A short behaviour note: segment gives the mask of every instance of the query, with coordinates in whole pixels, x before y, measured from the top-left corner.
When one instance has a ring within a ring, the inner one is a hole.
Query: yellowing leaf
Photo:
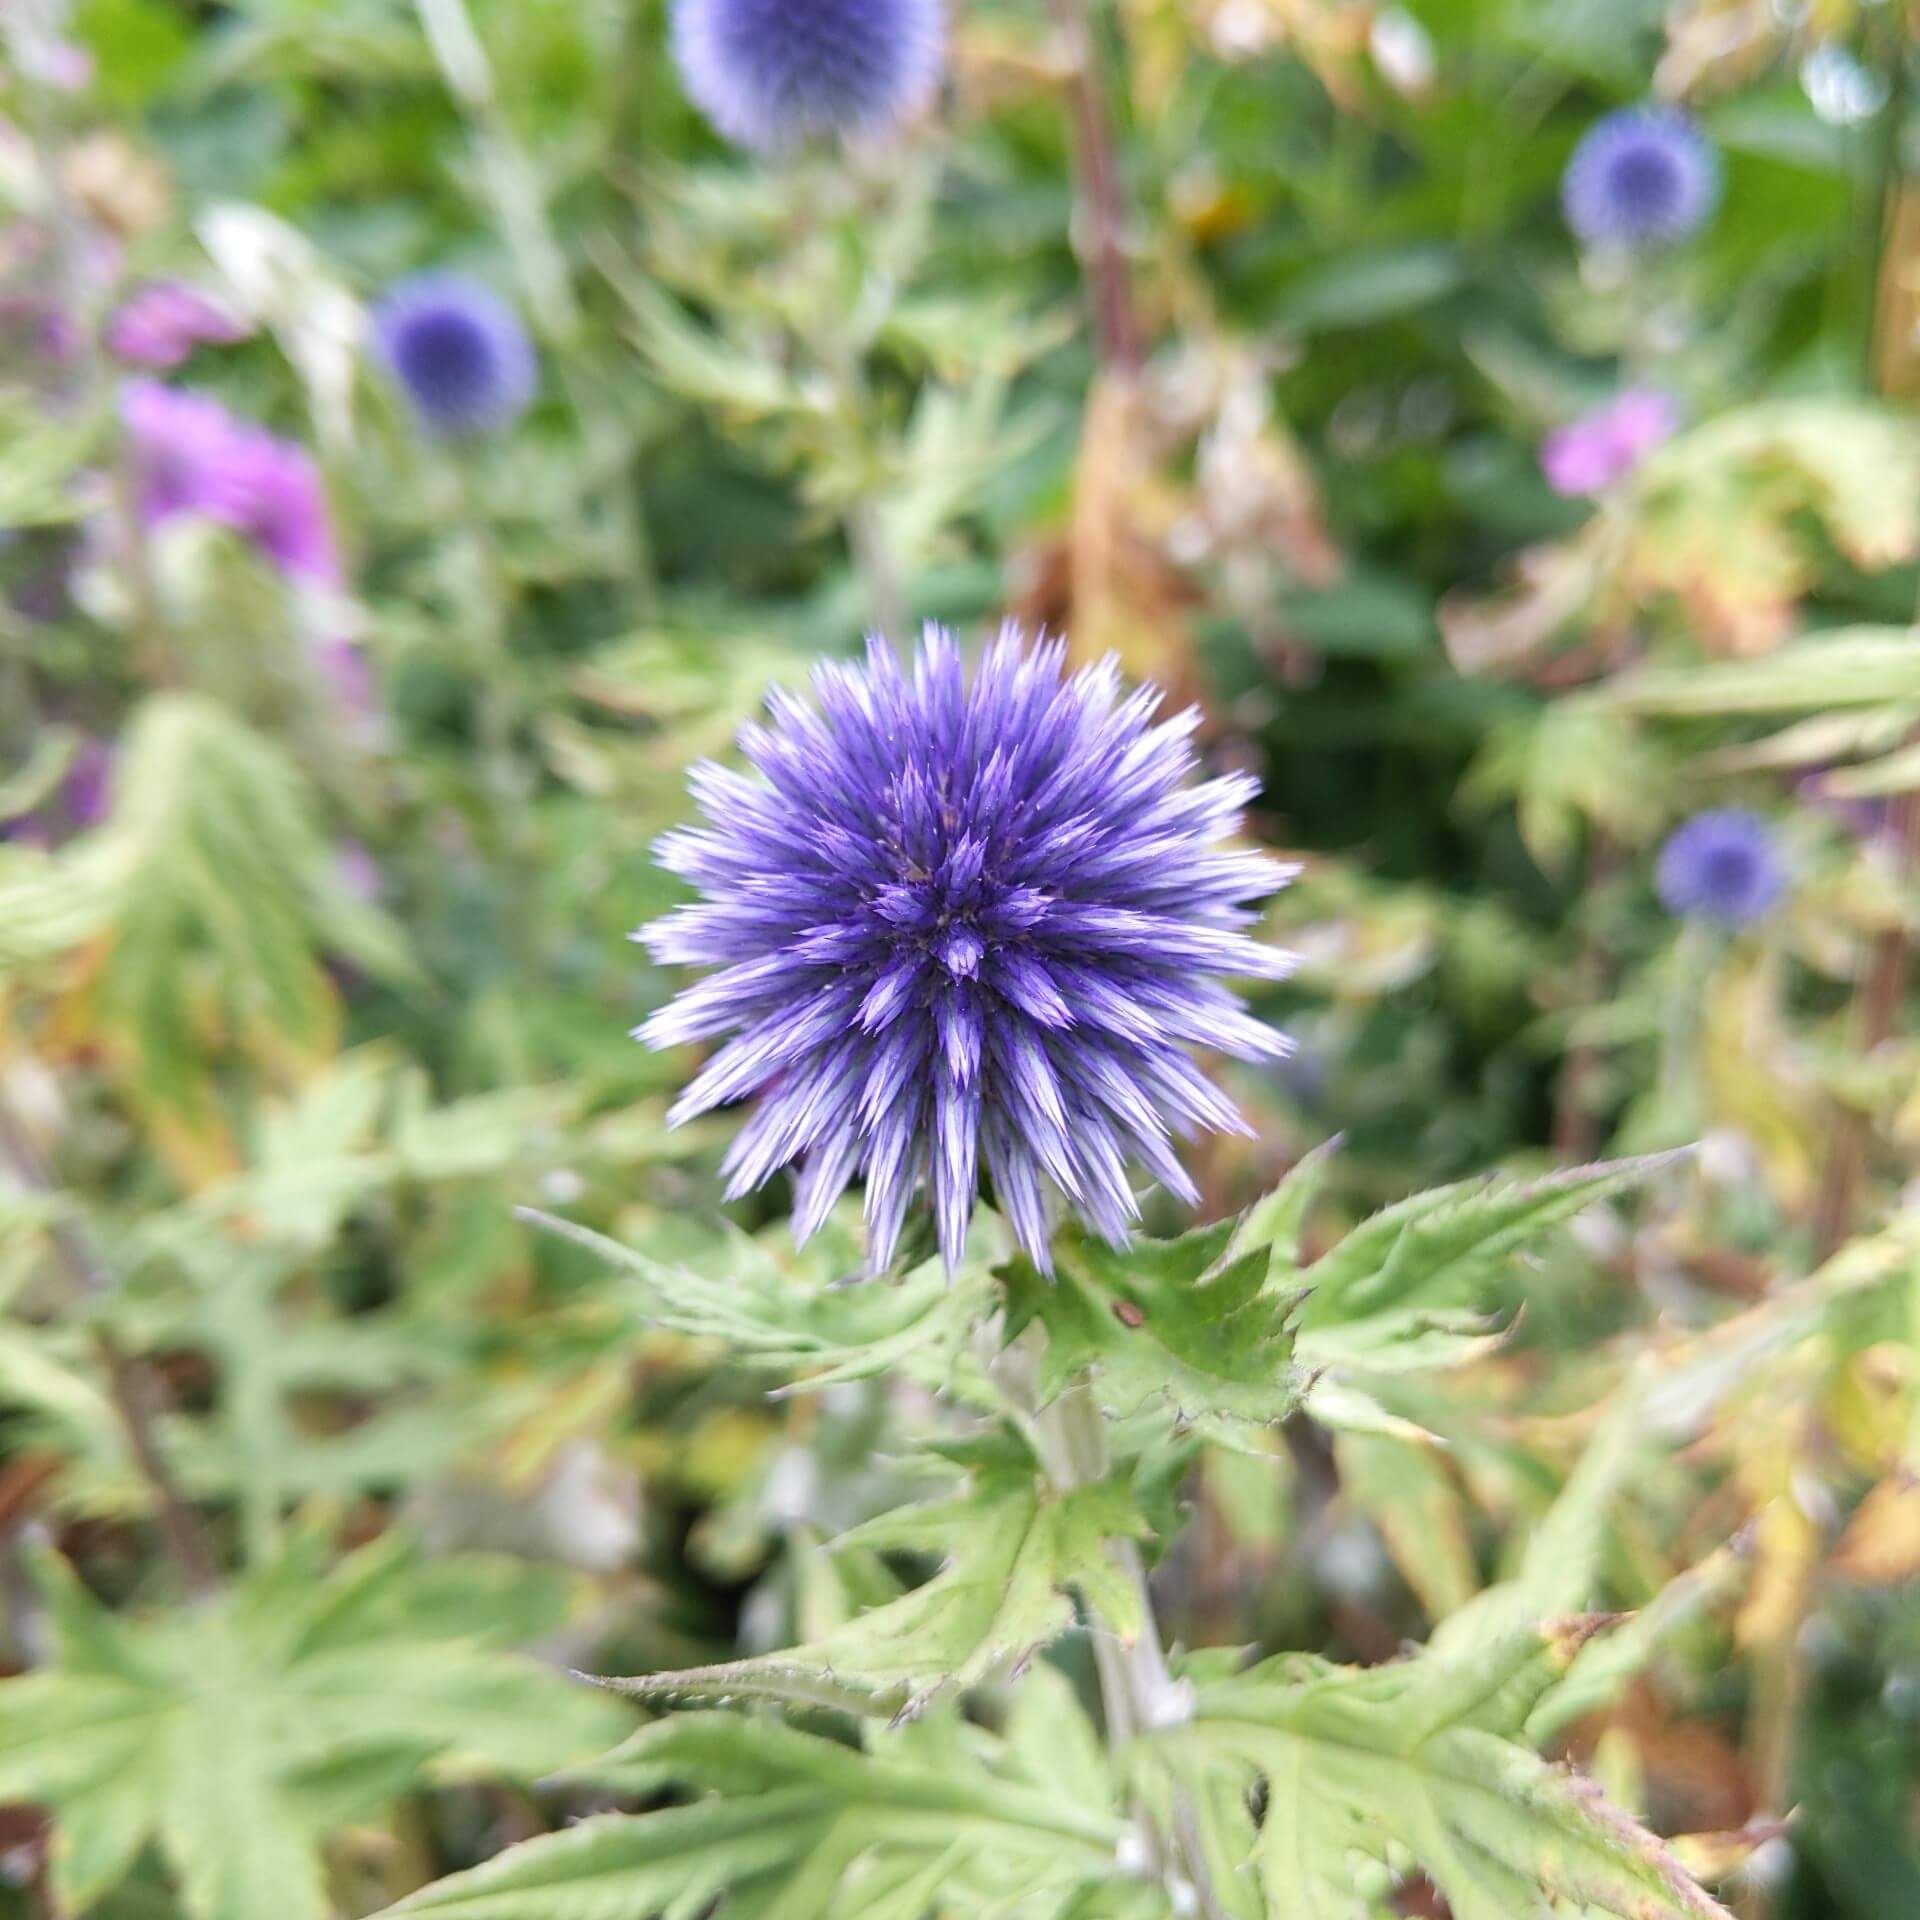
[[[1920,1577],[1920,1479],[1902,1472],[1880,1482],[1868,1494],[1853,1515],[1828,1563],[1832,1570],[1844,1578],[1871,1585],[1897,1585]]]
[[[1395,1562],[1431,1620],[1442,1619],[1473,1596],[1480,1586],[1462,1494],[1437,1446],[1386,1434],[1339,1432],[1332,1440],[1344,1498],[1375,1521]]]
[[[1806,1611],[1806,1599],[1822,1546],[1818,1529],[1789,1492],[1769,1501],[1759,1514],[1752,1533],[1753,1574],[1749,1590],[1735,1621],[1735,1641],[1745,1650],[1781,1649],[1798,1632]]]
[[[0,971],[47,965],[98,936],[105,952],[90,992],[106,1046],[126,1048],[142,1100],[191,1116],[204,1113],[221,1042],[262,1054],[315,1039],[330,1028],[334,1001],[323,958],[333,953],[397,980],[412,977],[398,929],[344,886],[307,782],[279,748],[212,701],[189,693],[151,698],[135,717],[116,776],[113,809],[106,822],[50,858],[0,859]]]
[[[1148,436],[1145,393],[1138,380],[1107,373],[1097,380],[1088,398],[1078,461],[1069,545],[1071,614],[1065,624],[1073,659],[1084,662],[1115,653],[1130,678],[1154,680],[1179,705],[1197,691],[1197,674],[1188,622],[1191,593],[1164,551],[1164,537],[1175,513],[1172,495],[1157,475]]]
[[[1808,1202],[1817,1172],[1823,1114],[1815,1090],[1798,1069],[1781,1013],[1778,963],[1766,953],[1731,960],[1714,975],[1705,992],[1700,1040],[1702,1072],[1710,1115],[1716,1123],[1739,1131],[1757,1147],[1782,1207],[1795,1212]]]

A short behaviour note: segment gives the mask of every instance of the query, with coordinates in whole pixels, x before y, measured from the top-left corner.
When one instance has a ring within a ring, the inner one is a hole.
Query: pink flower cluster
[[[1678,407],[1670,396],[1654,389],[1628,388],[1601,406],[1548,435],[1541,448],[1541,468],[1552,490],[1568,497],[1600,494],[1629,474],[1652,449],[1671,437],[1679,425]]]
[[[255,546],[287,579],[323,588],[340,585],[340,566],[320,476],[308,451],[232,414],[213,398],[138,379],[122,390],[122,417],[133,442],[140,481],[140,506],[143,522],[152,527],[180,515],[199,515],[231,529]]]
[[[198,344],[231,344],[246,338],[251,330],[242,318],[200,290],[178,280],[149,283],[135,292],[108,322],[105,337],[108,348],[117,357],[132,364],[159,369],[177,367]]]
[[[122,390],[121,414],[133,445],[142,522],[150,528],[180,516],[199,516],[228,528],[246,540],[290,582],[320,589],[338,589],[344,580],[320,473],[307,449],[235,416],[212,397],[137,379]],[[375,710],[374,690],[365,657],[351,638],[323,634],[310,641],[310,656],[320,677],[347,712],[366,720]]]

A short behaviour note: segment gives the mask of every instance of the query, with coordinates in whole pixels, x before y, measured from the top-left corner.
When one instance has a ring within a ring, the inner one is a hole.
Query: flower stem
[[[1700,1051],[1705,1024],[1708,984],[1720,947],[1713,930],[1703,919],[1690,916],[1683,919],[1668,961],[1667,999],[1663,1014],[1658,1084],[1663,1113],[1676,1139],[1696,1138],[1705,1122]]]
[[[1920,792],[1899,794],[1890,811],[1900,920],[1877,935],[1855,999],[1858,1057],[1869,1058],[1890,1038],[1909,973],[1911,937],[1905,914],[1905,897],[1920,874]],[[1866,1116],[1855,1106],[1846,1105],[1836,1115],[1815,1206],[1814,1235],[1816,1261],[1823,1262],[1841,1245],[1851,1229],[1867,1138]]]
[[[860,297],[848,304],[831,287],[817,288],[806,317],[796,328],[796,344],[831,387],[846,456],[867,471],[877,466],[884,437],[865,362],[880,318],[870,291],[878,286],[882,306],[888,301],[892,275],[869,273]],[[868,479],[840,512],[849,562],[865,603],[870,629],[895,642],[906,639],[907,608],[900,567],[874,480]],[[822,156],[818,171],[801,176],[795,251],[809,235],[808,223],[824,208],[830,222],[855,218],[845,197],[846,185]],[[881,188],[888,196],[900,191],[897,180]]]
[[[1164,1724],[1179,1703],[1180,1685],[1170,1675],[1142,1557],[1133,1541],[1112,1542],[1109,1548],[1134,1591],[1139,1630],[1130,1644],[1096,1621],[1090,1634],[1110,1747],[1118,1751],[1139,1735]],[[1070,1387],[1039,1412],[1035,1426],[1049,1476],[1062,1492],[1103,1479],[1110,1467],[1103,1418],[1084,1381]],[[1174,1788],[1166,1830],[1144,1806],[1134,1810],[1153,1870],[1165,1883],[1178,1911],[1183,1890],[1190,1891],[1204,1920],[1227,1920],[1215,1889],[1196,1813],[1184,1789]]]
[[[1558,1160],[1578,1165],[1592,1158],[1596,1150],[1596,1117],[1589,1106],[1592,1082],[1599,1069],[1599,1051],[1590,1043],[1576,1040],[1565,1052],[1555,1086],[1552,1146]],[[1607,997],[1612,969],[1607,947],[1591,923],[1585,930],[1576,967],[1577,990],[1582,1006],[1598,1005]],[[1601,828],[1594,827],[1587,855],[1584,894],[1589,903],[1605,890],[1622,862],[1619,847]]]
[[[1920,794],[1906,792],[1896,797],[1890,809],[1899,920],[1876,937],[1867,969],[1856,994],[1854,1015],[1861,1057],[1869,1056],[1891,1036],[1909,970],[1911,942],[1904,899],[1920,872]],[[1908,90],[1908,64],[1904,39],[1896,29],[1889,54],[1888,98],[1882,113],[1878,181],[1872,212],[1874,223],[1864,354],[1869,385],[1882,370],[1881,322],[1886,309],[1873,295],[1889,270],[1889,251],[1898,230],[1900,197],[1906,184],[1900,142]],[[1815,1204],[1813,1227],[1816,1260],[1823,1262],[1844,1242],[1851,1228],[1868,1132],[1865,1115],[1849,1104],[1837,1112]],[[1916,610],[1916,632],[1920,632],[1920,609]]]
[[[1070,86],[1075,138],[1076,245],[1089,280],[1099,357],[1104,367],[1125,374],[1137,373],[1143,361],[1142,335],[1133,298],[1126,253],[1126,204],[1113,135],[1112,114],[1090,19],[1089,0],[1054,0],[1055,20],[1067,46],[1073,72]]]
[[[861,582],[874,628],[889,640],[904,641],[908,638],[904,597],[882,517],[875,501],[864,497],[853,505],[847,516],[847,537],[856,572]]]
[[[112,1331],[102,1323],[93,1330],[94,1345],[134,1461],[154,1497],[163,1546],[186,1593],[198,1599],[215,1592],[219,1584],[217,1563],[201,1518],[186,1499],[159,1444],[157,1430],[164,1394],[151,1368],[125,1351]],[[115,1292],[114,1280],[97,1245],[78,1221],[55,1222],[48,1232],[56,1256],[83,1297],[96,1301]],[[6,1105],[0,1101],[0,1159],[29,1192],[56,1192],[58,1186],[26,1129]]]
[[[495,203],[513,260],[543,333],[552,341],[568,342],[578,330],[579,314],[566,261],[551,227],[539,181],[500,108],[493,71],[464,0],[417,0],[417,13],[444,80],[471,125],[480,173]]]
[[[88,289],[86,222],[67,184],[67,142],[61,109],[49,94],[42,72],[45,47],[63,24],[64,9],[46,9],[37,19],[30,11],[9,22],[6,38],[20,82],[23,115],[41,175],[59,313],[72,329],[77,352],[72,399],[88,415],[104,404],[111,372],[101,348],[98,320]],[[143,671],[155,684],[166,685],[178,680],[177,663],[161,616],[151,557],[139,511],[139,490],[128,433],[117,427],[106,476],[108,514],[114,530]]]

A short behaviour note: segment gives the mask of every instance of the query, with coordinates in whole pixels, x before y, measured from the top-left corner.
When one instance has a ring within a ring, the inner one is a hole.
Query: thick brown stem
[[[164,1406],[164,1389],[149,1367],[125,1351],[108,1328],[97,1325],[92,1338],[136,1467],[152,1492],[164,1548],[186,1592],[198,1598],[214,1592],[219,1584],[218,1564],[200,1518],[185,1497],[157,1440],[157,1429]],[[71,1221],[55,1223],[49,1234],[56,1256],[80,1294],[92,1301],[114,1292],[114,1282],[101,1253],[83,1227]],[[6,1106],[0,1102],[0,1157],[29,1191],[56,1192],[58,1187],[27,1130]]]
[[[1869,1132],[1866,1116],[1856,1107],[1846,1106],[1836,1118],[1814,1212],[1816,1258],[1824,1262],[1846,1238],[1852,1225]],[[1868,1058],[1891,1036],[1903,996],[1912,957],[1911,937],[1905,919],[1877,936],[1855,1001],[1859,1054]],[[1920,870],[1920,794],[1900,795],[1892,810],[1897,884],[1904,899]]]
[[[1891,1034],[1903,993],[1911,952],[1905,898],[1920,868],[1920,794],[1906,793],[1895,799],[1892,812],[1899,922],[1878,936],[1856,999],[1859,1042],[1863,1055],[1873,1053]],[[1906,40],[1894,21],[1887,50],[1888,97],[1880,121],[1879,190],[1875,207],[1871,268],[1876,286],[1884,282],[1899,229],[1899,208],[1906,179],[1901,144],[1909,76]],[[1868,1138],[1867,1117],[1850,1105],[1837,1116],[1815,1205],[1814,1228],[1816,1259],[1823,1261],[1844,1241],[1851,1227]],[[1866,374],[1871,384],[1882,364],[1877,328],[1896,306],[1868,299],[1865,344]]]
[[[1086,0],[1054,0],[1055,16],[1072,64],[1071,97],[1075,133],[1076,243],[1089,282],[1100,360],[1106,368],[1130,374],[1138,370],[1143,360],[1142,337],[1134,305],[1126,251],[1126,203],[1113,136],[1112,119]]]

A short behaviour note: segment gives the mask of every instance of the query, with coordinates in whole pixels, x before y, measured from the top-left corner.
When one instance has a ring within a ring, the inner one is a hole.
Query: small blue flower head
[[[672,48],[688,93],[722,135],[739,145],[762,152],[779,152],[816,135],[880,132],[924,103],[939,83],[943,41],[942,0],[673,0]]]
[[[1764,916],[1787,890],[1787,872],[1770,830],[1762,819],[1749,811],[1729,809],[1704,812],[1683,823],[1666,841],[1656,863],[1655,886],[1662,904],[1675,915],[1706,917],[1731,927],[1747,926]]]
[[[464,277],[437,273],[414,276],[391,287],[374,312],[373,331],[377,354],[405,394],[421,424],[435,435],[458,437],[507,427],[527,408],[537,384],[537,365],[532,345],[515,311],[488,287]]]
[[[1002,1212],[1037,1265],[1049,1267],[1048,1184],[1116,1245],[1138,1216],[1129,1161],[1189,1202],[1198,1197],[1170,1144],[1174,1134],[1248,1130],[1234,1106],[1193,1064],[1193,1047],[1270,1061],[1288,1046],[1210,975],[1285,976],[1290,958],[1246,935],[1251,902],[1283,886],[1291,870],[1255,852],[1225,847],[1258,783],[1239,774],[1194,783],[1193,711],[1153,724],[1161,696],[1150,687],[1124,697],[1113,661],[1067,675],[1063,648],[1004,630],[969,683],[953,640],[929,626],[909,673],[882,640],[870,641],[864,667],[825,663],[814,673],[815,706],[775,693],[770,722],[740,736],[758,780],[705,763],[691,777],[707,823],[668,835],[659,858],[704,894],[638,934],[659,961],[719,968],[637,1030],[660,1047],[731,1033],[671,1110],[676,1123],[738,1099],[759,1101],[724,1162],[735,1198],[798,1160],[794,1235],[810,1236],[855,1174],[863,1174],[872,1266],[890,1264],[914,1193],[927,1189],[947,1266],[958,1264],[983,1166]]]
[[[1585,245],[1647,249],[1676,243],[1698,232],[1713,212],[1720,189],[1718,156],[1688,115],[1673,109],[1651,106],[1618,110],[1596,123],[1579,142],[1562,179],[1562,202],[1567,222]]]

